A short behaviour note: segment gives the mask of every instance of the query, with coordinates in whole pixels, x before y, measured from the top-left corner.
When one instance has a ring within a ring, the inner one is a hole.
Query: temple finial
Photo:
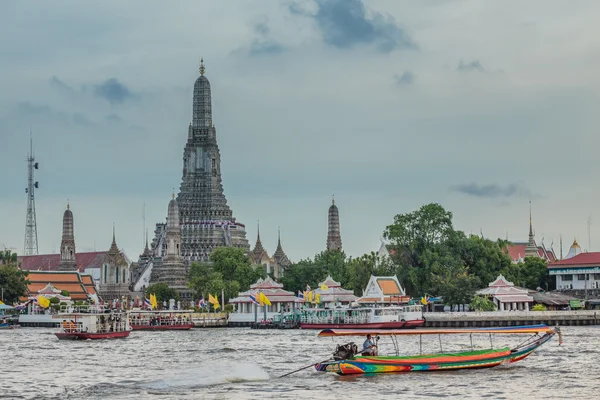
[[[529,201],[530,215],[530,228],[529,233],[531,237],[533,235],[532,222],[532,215],[531,200]]]
[[[280,244],[280,228],[278,225],[278,244]]]
[[[203,58],[201,58],[200,67],[200,72],[201,76],[203,76],[205,72],[205,68],[203,60]]]
[[[115,234],[115,224],[113,221],[113,243],[116,243]]]
[[[67,209],[70,209],[70,203],[69,198],[67,204]]]
[[[332,205],[335,205],[335,202],[334,195],[332,195]]]
[[[174,189],[173,187],[172,198],[173,199],[175,199]]]

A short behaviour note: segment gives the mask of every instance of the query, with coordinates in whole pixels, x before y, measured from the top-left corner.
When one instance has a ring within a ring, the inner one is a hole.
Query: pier
[[[192,321],[195,325],[196,328],[223,327],[228,326],[228,318],[227,313],[193,313],[192,316]]]
[[[581,311],[506,311],[482,312],[434,312],[424,313],[426,322],[424,327],[439,328],[498,327],[540,324],[545,324],[549,326],[561,325],[562,326],[575,326],[596,325],[600,324],[600,310],[583,310]]]

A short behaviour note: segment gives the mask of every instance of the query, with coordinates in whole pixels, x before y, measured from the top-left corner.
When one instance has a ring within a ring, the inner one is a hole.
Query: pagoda
[[[216,130],[212,117],[211,86],[205,74],[205,67],[202,59],[200,66],[200,75],[195,82],[193,92],[193,113],[183,154],[183,174],[179,192],[176,198],[179,211],[179,224],[181,235],[180,254],[186,265],[193,261],[210,262],[210,256],[216,247],[237,247],[249,252],[250,246],[246,238],[245,225],[236,221],[226,199],[223,189],[221,173],[221,158],[216,136]],[[155,238],[152,243],[152,251],[156,257],[163,257],[166,251],[167,242],[165,238],[168,229],[163,222],[156,225]]]

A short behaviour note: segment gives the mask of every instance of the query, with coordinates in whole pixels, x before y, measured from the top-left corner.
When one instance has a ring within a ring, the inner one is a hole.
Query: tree
[[[323,281],[327,276],[327,271],[323,265],[316,264],[313,260],[307,259],[298,262],[292,265],[287,269],[285,274],[282,279],[285,289],[295,293],[298,291],[303,291],[306,289],[306,285],[310,285],[311,288],[316,288],[319,282]]]
[[[525,257],[524,261],[516,264],[510,264],[503,269],[502,273],[506,278],[517,286],[535,290],[541,288],[545,290],[549,289],[551,285],[550,277],[548,273],[546,261],[538,257]]]
[[[494,302],[487,297],[483,296],[474,296],[469,306],[469,307],[475,311],[496,311],[496,306]]]
[[[7,254],[10,252],[5,252],[2,259],[4,264],[0,265],[0,289],[3,293],[4,302],[11,304],[17,303],[21,297],[27,294],[27,285],[31,282],[27,280],[28,272],[17,268],[16,263],[16,254],[12,253],[11,255]]]
[[[163,301],[167,301],[167,302],[171,299],[178,300],[179,296],[178,292],[174,289],[170,288],[166,283],[156,283],[149,286],[146,290],[146,297],[149,298],[150,294],[154,294],[156,297],[158,303],[162,303]]]
[[[242,248],[228,247],[217,247],[210,256],[212,262],[214,271],[221,273],[223,277],[226,277],[230,279],[234,279],[237,269],[243,266],[251,266],[251,261]]]
[[[340,282],[342,286],[347,286],[349,279],[346,263],[346,258],[345,253],[339,250],[326,250],[315,256],[314,261],[315,266],[321,271],[325,271],[336,281]]]

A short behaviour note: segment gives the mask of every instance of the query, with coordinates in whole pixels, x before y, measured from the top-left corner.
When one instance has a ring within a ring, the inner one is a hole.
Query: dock
[[[501,327],[525,325],[544,324],[551,326],[559,325],[562,326],[577,326],[600,325],[600,310],[579,310],[577,311],[505,311],[483,312],[434,312],[424,313],[425,321],[425,327],[438,328],[460,328],[483,327]]]
[[[195,328],[225,327],[229,326],[228,325],[228,317],[227,313],[193,313],[192,316],[192,321],[195,325]]]

